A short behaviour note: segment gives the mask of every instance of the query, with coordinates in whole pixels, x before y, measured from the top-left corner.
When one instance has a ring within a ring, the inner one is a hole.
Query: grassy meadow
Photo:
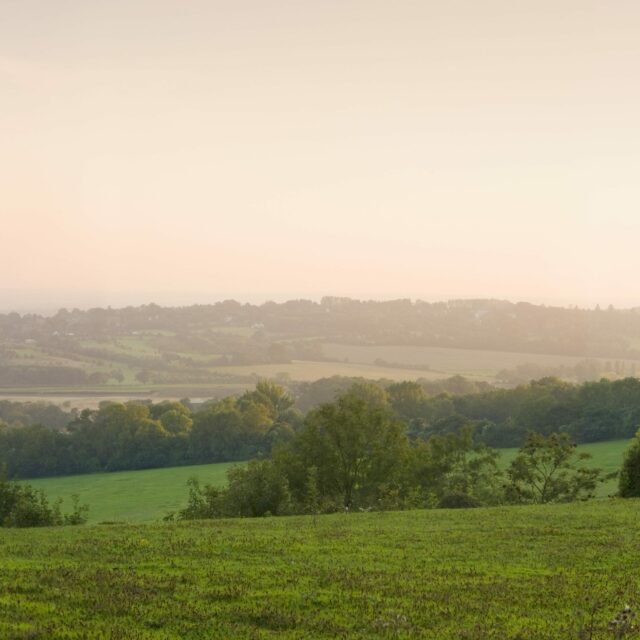
[[[606,624],[626,602],[636,605],[640,579],[639,500],[603,500],[594,502],[544,506],[349,514],[131,525],[115,525],[3,531],[0,540],[0,637],[9,640],[114,640],[234,638],[394,638],[551,640],[612,637]],[[580,635],[594,609],[592,635]]]
[[[201,482],[223,486],[226,481],[226,473],[232,463],[211,464],[136,471],[130,471],[38,479],[26,481],[39,489],[43,489],[51,499],[63,498],[63,504],[69,505],[71,496],[77,493],[81,502],[90,505],[89,522],[94,523],[109,521],[144,522],[159,520],[169,512],[185,507],[187,495],[186,480],[195,475]],[[590,453],[593,457],[587,463],[591,466],[602,467],[607,473],[619,470],[629,440],[615,441],[580,445],[579,451]],[[604,497],[614,494],[617,489],[617,479],[612,479],[599,486],[597,496]],[[500,467],[506,467],[516,454],[518,449],[500,449]]]
[[[81,503],[90,505],[89,523],[108,522],[142,522],[159,520],[169,512],[182,508],[186,504],[187,492],[187,480],[194,475],[203,483],[223,486],[226,482],[226,473],[232,463],[214,464],[176,467],[169,468],[94,474],[37,479],[25,481],[39,489],[44,490],[48,497],[54,500],[59,498],[63,499],[63,512],[70,504],[71,495],[78,495]]]

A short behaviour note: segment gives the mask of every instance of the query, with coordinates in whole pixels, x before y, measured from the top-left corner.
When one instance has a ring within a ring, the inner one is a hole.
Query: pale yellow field
[[[414,380],[419,378],[434,379],[440,379],[447,376],[442,373],[438,372],[406,368],[398,369],[366,363],[336,362],[294,361],[289,364],[275,364],[230,366],[212,369],[218,372],[239,375],[253,374],[259,377],[277,378],[283,376],[288,376],[291,380],[311,381],[336,375],[374,379],[386,378],[394,380]]]
[[[557,355],[447,348],[414,346],[361,346],[327,343],[322,346],[325,357],[341,361],[348,360],[349,363],[366,364],[374,363],[378,359],[394,364],[429,366],[431,372],[449,375],[458,374],[474,378],[491,378],[500,370],[513,368],[525,364],[554,367],[563,366],[574,366],[586,358],[580,357]],[[600,361],[606,360],[600,357]]]

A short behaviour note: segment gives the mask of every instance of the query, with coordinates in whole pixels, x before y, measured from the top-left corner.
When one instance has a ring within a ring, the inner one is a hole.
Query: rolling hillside
[[[608,623],[626,603],[637,603],[640,550],[637,537],[638,499],[545,506],[441,510],[211,521],[149,525],[116,525],[3,531],[0,549],[0,637],[16,640],[146,639],[199,640],[203,638],[437,638],[443,640],[498,638],[525,640],[609,639]],[[580,636],[592,619],[592,636]]]

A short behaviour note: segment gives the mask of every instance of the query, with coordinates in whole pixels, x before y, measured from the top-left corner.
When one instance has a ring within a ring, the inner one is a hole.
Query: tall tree
[[[294,446],[304,470],[316,465],[318,469],[318,483],[323,493],[339,496],[345,507],[350,508],[358,496],[374,493],[380,484],[388,482],[397,476],[408,454],[408,441],[402,424],[393,419],[385,399],[373,385],[354,385],[350,391],[338,398],[336,402],[323,405],[309,414],[304,428]]]

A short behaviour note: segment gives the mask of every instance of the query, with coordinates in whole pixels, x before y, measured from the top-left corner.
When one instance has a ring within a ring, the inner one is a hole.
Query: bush
[[[227,473],[228,485],[225,489],[218,489],[210,485],[200,486],[196,478],[189,479],[189,499],[187,507],[178,513],[178,519],[202,519],[222,517],[258,517],[270,515],[286,515],[292,513],[292,500],[287,480],[271,460],[252,460],[246,465],[231,468]]]
[[[483,503],[475,497],[461,492],[453,492],[444,495],[438,503],[438,508],[445,508],[449,509],[456,508],[475,508],[483,506]]]
[[[50,505],[43,491],[36,490],[30,485],[23,485],[0,478],[0,527],[32,527],[70,525],[84,524],[87,519],[88,506],[79,504],[77,496],[73,496],[73,509],[71,513],[63,515],[60,508],[61,500]]]

